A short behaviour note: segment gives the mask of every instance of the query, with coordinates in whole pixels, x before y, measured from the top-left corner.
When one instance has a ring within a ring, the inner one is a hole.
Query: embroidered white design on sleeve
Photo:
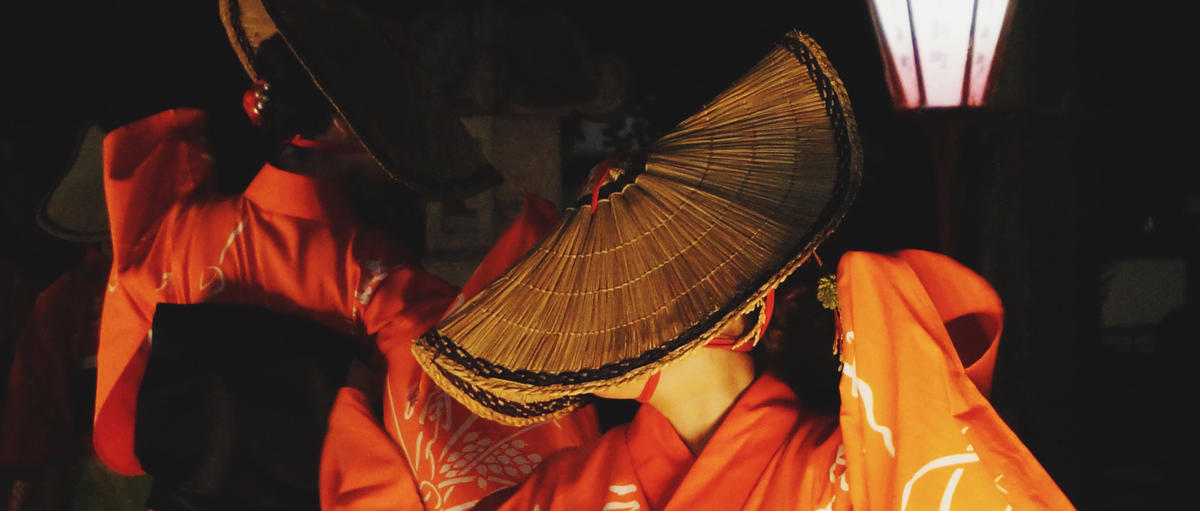
[[[602,508],[603,511],[616,510],[637,510],[641,509],[640,501],[636,500],[609,500]],[[621,485],[610,485],[608,489],[610,493],[615,493],[617,496],[624,497],[637,491],[638,487],[634,484],[625,484]]]
[[[870,428],[879,433],[889,453],[894,457],[895,453],[891,429],[878,423],[875,416],[874,407],[873,393],[869,385],[857,376],[854,362],[843,362],[843,375],[851,380],[852,396],[858,398],[863,406],[867,421]]]
[[[224,290],[225,286],[225,277],[223,272],[218,266],[208,266],[202,278],[199,289],[206,292],[204,296],[207,298],[218,294]]]
[[[222,292],[225,288],[225,284],[226,280],[224,272],[220,267],[224,262],[225,257],[228,251],[232,246],[237,237],[243,232],[244,226],[244,221],[240,221],[229,235],[222,249],[219,254],[217,265],[207,266],[204,271],[199,288],[204,294],[204,298],[208,298],[216,295]],[[164,274],[164,281],[168,275]]]
[[[161,277],[160,286],[156,290],[156,292],[162,292],[167,286],[171,277],[171,272],[164,272]]]
[[[964,465],[979,462],[980,458],[974,452],[944,456],[933,460],[916,471],[912,477],[905,485],[902,495],[901,511],[905,511],[914,484],[924,476],[937,469]],[[944,506],[949,506],[948,501],[957,485],[961,472],[956,470],[947,485],[942,502]]]
[[[623,496],[637,491],[637,486],[633,484],[629,484],[625,485],[609,485],[609,491],[618,495]]]
[[[475,415],[463,413],[461,424],[455,425],[452,398],[443,392],[431,391],[422,398],[418,385],[409,389],[403,401],[397,401],[390,378],[385,385],[386,400],[390,403],[390,429],[411,467],[426,509],[445,511],[470,508],[475,502],[454,502],[451,498],[456,487],[466,484],[475,485],[482,490],[492,486],[497,490],[512,486],[529,474],[543,459],[542,454],[525,451],[529,444],[519,437],[546,424],[542,423],[507,431],[511,434],[498,438],[489,437],[474,429],[480,424]],[[415,439],[403,437],[400,422],[415,421],[423,426]],[[451,435],[436,453],[438,441],[444,435]]]
[[[845,446],[842,444],[838,446],[835,460],[829,470],[830,483],[839,482],[839,488],[843,491],[848,491],[849,487],[846,480],[847,462],[845,455]]]
[[[832,511],[834,502],[836,501],[836,495],[831,495],[829,502],[825,505],[821,507],[814,510],[815,511]]]
[[[1002,493],[1006,495],[1009,494],[1009,491],[1000,485],[1000,481],[1005,475],[1001,474],[994,479],[993,483],[996,488]]]
[[[957,468],[951,476],[943,493],[943,496],[939,506],[939,511],[949,511],[951,502],[959,481],[964,472],[964,468]]]
[[[355,297],[360,305],[364,306],[369,303],[379,283],[388,277],[390,268],[384,268],[379,260],[369,260],[364,267],[364,275],[368,277],[363,281],[359,289],[355,293]]]
[[[227,252],[232,245],[238,235],[243,232],[244,225],[244,221],[239,221],[235,229],[230,233],[224,246],[219,255],[218,265],[223,264],[224,259]]]

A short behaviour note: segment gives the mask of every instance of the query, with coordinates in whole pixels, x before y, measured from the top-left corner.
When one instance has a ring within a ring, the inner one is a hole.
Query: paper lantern
[[[937,108],[984,105],[990,77],[998,46],[1011,10],[1011,2],[1007,0],[869,0],[885,63],[890,90],[896,107],[902,109]]]

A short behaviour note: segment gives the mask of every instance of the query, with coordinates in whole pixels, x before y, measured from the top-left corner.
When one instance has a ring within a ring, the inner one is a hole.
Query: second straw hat
[[[823,51],[806,35],[793,31],[743,77],[641,154],[618,159],[599,166],[593,190],[566,212],[557,227],[516,265],[413,344],[414,355],[435,382],[481,416],[516,426],[558,417],[580,406],[587,395],[656,372],[712,339],[728,319],[757,308],[767,294],[811,255],[842,219],[861,180],[861,152],[856,126],[844,86]]]
[[[104,195],[102,146],[106,131],[93,123],[80,133],[74,147],[75,157],[70,167],[53,190],[44,199],[36,213],[36,219],[41,228],[58,239],[82,243],[100,242],[109,239],[109,223]]]

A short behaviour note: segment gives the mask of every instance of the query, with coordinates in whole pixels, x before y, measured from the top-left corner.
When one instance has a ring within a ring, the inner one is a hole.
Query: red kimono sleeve
[[[113,263],[104,301],[97,358],[97,388],[94,433],[94,444],[97,454],[106,465],[121,474],[134,475],[144,472],[133,453],[133,434],[138,384],[149,356],[144,344],[151,325],[152,304],[142,303],[149,294],[137,277],[135,269],[144,263],[160,224],[182,202],[211,189],[211,156],[207,153],[204,113],[198,110],[178,109],[160,113],[114,130],[104,140],[104,183],[113,247]]]
[[[347,387],[340,390],[331,411],[328,431],[322,453],[319,486],[322,509],[326,511],[341,510],[352,511],[422,509],[422,504],[406,458],[395,443],[390,439],[367,405],[366,397],[357,389]]]
[[[402,349],[407,352],[411,342],[435,325],[454,302],[457,295],[457,289],[411,263],[377,269],[384,277],[379,284],[364,311],[363,318],[368,334],[376,335],[376,342],[381,352],[385,354],[397,349]],[[375,272],[375,268],[367,268],[368,272]],[[368,281],[373,277],[367,276]]]
[[[843,377],[840,386],[843,401],[840,420],[846,462],[845,479],[853,509],[1072,509],[1071,504],[1025,446],[1006,425],[986,400],[1003,313],[999,298],[983,278],[944,255],[912,250],[890,255],[850,252],[843,257],[838,268],[838,289],[843,337],[842,342]],[[845,503],[835,502],[835,510]]]
[[[519,485],[493,493],[478,502],[473,509],[480,511],[521,511],[535,509],[550,511],[574,509],[640,509],[645,498],[637,489],[637,476],[626,451],[624,432],[614,429],[603,436],[597,444],[584,447],[563,449],[548,458]]]
[[[191,109],[169,110],[116,129],[105,137],[103,150],[105,194],[113,245],[114,266],[121,270],[141,262],[153,241],[155,229],[166,214],[182,200],[199,192],[212,190],[211,157],[207,150],[206,116],[203,111]]]

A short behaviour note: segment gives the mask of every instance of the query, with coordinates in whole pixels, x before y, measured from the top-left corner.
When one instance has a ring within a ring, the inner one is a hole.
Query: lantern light
[[[999,39],[1004,29],[1010,6],[1009,0],[869,0],[884,58],[893,99],[898,108],[909,109],[983,105]]]

